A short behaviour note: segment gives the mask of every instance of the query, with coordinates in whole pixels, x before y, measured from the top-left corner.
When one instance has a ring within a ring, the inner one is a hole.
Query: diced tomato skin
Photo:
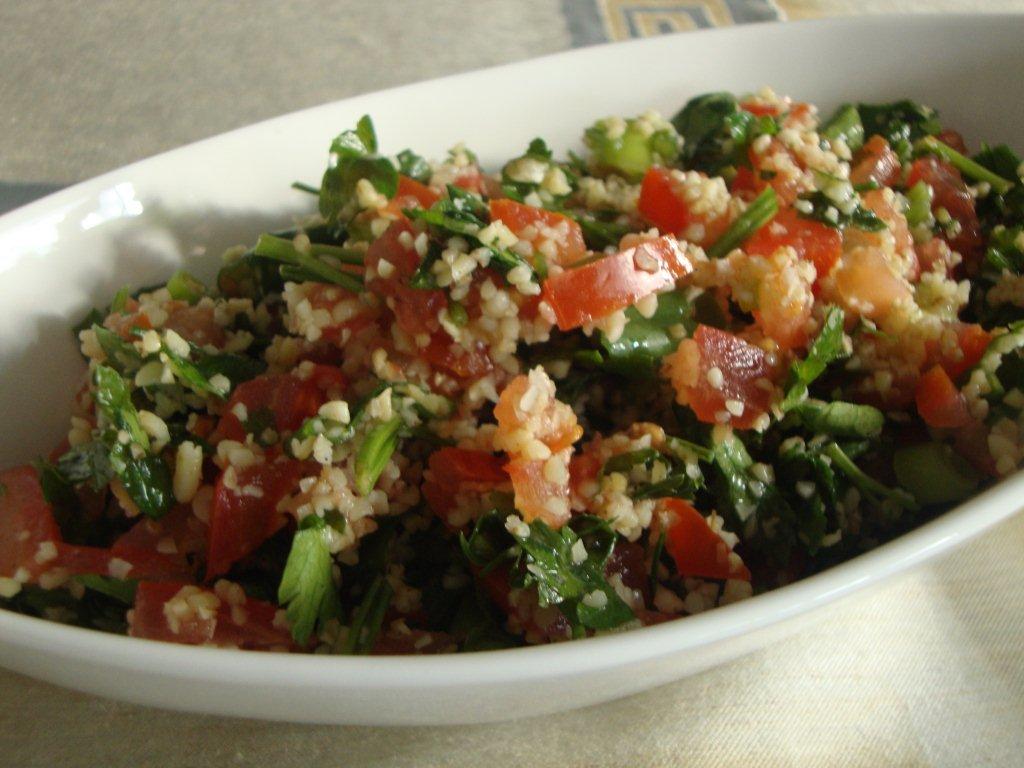
[[[936,365],[919,378],[915,391],[915,400],[919,415],[928,425],[937,428],[956,428],[966,426],[971,420],[965,397],[957,388],[941,365]]]
[[[969,370],[976,366],[984,354],[992,338],[992,334],[981,326],[973,323],[954,322],[950,326],[957,334],[957,345],[955,349],[949,350],[937,340],[928,342],[926,346],[926,362],[922,369],[929,368],[936,364],[940,365],[952,381],[956,382]]]
[[[544,468],[545,460],[523,460],[517,459],[506,463],[505,468],[511,478],[515,496],[514,505],[527,523],[540,518],[553,528],[560,528],[568,519],[568,509],[569,487],[550,482],[545,477]],[[546,504],[551,499],[565,499],[565,515],[554,514]]]
[[[668,498],[660,501],[674,516],[674,520],[666,529],[665,549],[674,560],[678,572],[684,576],[715,579],[735,579],[750,581],[752,576],[746,565],[730,563],[730,548],[709,526],[707,522],[693,506],[684,500],[675,498]]]
[[[287,523],[286,517],[276,510],[277,503],[295,488],[298,481],[309,469],[304,463],[291,460],[269,461],[239,470],[231,468],[222,472],[216,483],[209,522],[206,578],[210,579],[227,572],[233,564],[256,549]],[[259,497],[248,493],[236,493],[227,481],[228,471],[233,475],[232,487],[260,489]]]
[[[231,606],[221,603],[213,615],[205,618],[195,614],[181,619],[175,633],[165,613],[165,606],[183,588],[191,585],[181,582],[153,582],[141,581],[137,587],[134,607],[129,614],[129,636],[191,645],[206,644],[241,647],[252,650],[286,649],[295,650],[296,646],[287,630],[273,624],[278,609],[275,605],[250,598],[240,607],[240,618],[244,618],[243,623],[236,623]]]
[[[367,288],[378,295],[385,296],[391,295],[391,289],[395,286],[407,281],[415,272],[421,260],[415,248],[403,245],[401,241],[403,232],[415,236],[411,223],[403,217],[392,223],[379,238],[373,241],[367,250],[364,262],[371,277],[366,282]],[[381,259],[387,260],[395,270],[387,278],[381,277],[379,267]]]
[[[49,563],[38,564],[35,558],[41,544],[60,541],[60,533],[52,512],[43,495],[36,470],[27,465],[0,472],[0,482],[3,492],[0,496],[0,576],[11,578],[22,568],[32,579],[53,565]]]
[[[431,455],[428,463],[436,478],[441,475],[447,480],[459,483],[479,483],[487,485],[497,485],[508,481],[508,476],[503,467],[503,459],[497,455],[483,451],[449,447],[442,447]]]
[[[536,249],[546,238],[540,230],[544,228],[558,229],[566,233],[563,239],[550,241],[555,244],[557,251],[556,262],[561,265],[572,264],[585,256],[587,252],[582,230],[577,222],[562,214],[527,205],[508,199],[492,199],[489,203],[489,212],[492,221],[499,220],[521,239],[531,226],[537,233],[528,239]]]
[[[250,416],[261,410],[267,409],[274,415],[274,428],[279,432],[294,431],[308,418],[315,414],[324,401],[323,394],[314,380],[304,380],[290,374],[264,374],[239,385],[231,395],[215,433],[217,440],[224,439],[244,441],[246,437],[245,427],[234,412],[234,407],[239,404],[244,405]]]
[[[416,180],[400,174],[396,193],[389,203],[385,210],[393,214],[401,215],[403,209],[412,208],[419,208],[428,209],[441,198],[436,191]]]
[[[800,258],[812,263],[816,270],[815,286],[829,274],[842,256],[842,238],[838,230],[816,221],[801,217],[793,208],[784,208],[772,220],[755,232],[742,248],[747,254],[769,257],[780,247],[792,247]]]
[[[728,225],[728,215],[709,217],[705,214],[699,215],[693,213],[689,204],[679,192],[669,169],[653,165],[647,172],[642,180],[638,208],[641,215],[662,232],[683,236],[688,228],[693,224],[701,224],[704,234],[696,243],[702,245],[717,239]]]
[[[740,166],[737,170],[731,184],[730,191],[735,195],[747,201],[752,200],[766,185],[751,168],[744,166]]]
[[[570,486],[574,494],[579,494],[584,484],[597,478],[601,470],[602,462],[594,453],[586,452],[573,454],[570,460]]]
[[[945,161],[930,156],[916,159],[911,166],[906,183],[907,188],[914,186],[919,181],[923,181],[931,186],[933,191],[932,211],[943,208],[959,223],[960,229],[959,234],[949,240],[950,247],[962,254],[969,264],[975,262],[982,254],[985,242],[975,208],[974,201],[958,170]]]
[[[741,109],[754,115],[759,117],[768,116],[775,116],[779,115],[779,109],[776,105],[764,104],[754,101],[746,101],[739,104]]]
[[[685,395],[688,404],[700,421],[707,423],[721,423],[720,414],[728,414],[730,424],[741,429],[751,428],[759,417],[770,409],[773,395],[771,385],[774,372],[764,351],[732,334],[712,327],[699,325],[692,338],[699,352],[699,366],[695,383],[685,388]],[[726,400],[736,400],[744,406],[741,415],[732,414],[726,407]],[[716,387],[709,380],[709,372],[716,367],[722,376],[721,387]]]
[[[986,351],[992,339],[992,334],[981,326],[977,324],[962,324],[958,331],[958,338],[959,346],[963,356],[957,363],[947,362],[944,367],[951,378],[956,379],[978,364]]]
[[[671,182],[670,170],[655,166],[649,169],[642,180],[638,208],[641,215],[662,232],[679,233],[691,223],[692,215],[686,201],[675,195]]]
[[[455,177],[453,185],[467,191],[479,193],[484,193],[486,184],[485,178],[477,165],[471,165],[459,172]]]
[[[484,344],[477,342],[469,351],[454,343],[445,331],[439,330],[431,334],[428,346],[420,351],[423,357],[434,366],[442,369],[457,378],[467,380],[477,379],[493,370],[493,363]]]
[[[665,236],[605,257],[586,265],[551,276],[544,283],[543,296],[554,311],[559,329],[567,331],[631,305],[645,296],[665,289],[673,285],[677,279],[693,271],[693,266],[674,237]]]
[[[110,555],[126,561],[134,565],[128,577],[153,581],[166,580],[189,580],[195,576],[187,558],[188,554],[205,555],[207,544],[207,526],[194,516],[190,507],[186,505],[179,505],[159,520],[141,519],[124,534],[114,541],[110,548]],[[168,543],[172,546],[174,552],[160,552]]]
[[[498,425],[498,436],[502,439],[507,439],[529,421],[533,421],[531,429],[535,438],[544,443],[554,454],[569,447],[581,437],[583,432],[571,407],[554,399],[548,401],[546,407],[537,414],[523,413],[518,407],[531,385],[530,376],[520,374],[513,379],[503,388],[493,412]]]
[[[962,135],[956,130],[945,128],[936,135],[937,139],[962,154],[968,154],[967,145]]]
[[[874,135],[866,143],[857,154],[850,173],[850,182],[856,186],[873,182],[883,186],[890,186],[898,180],[901,170],[901,164],[899,158],[882,136]]]
[[[489,452],[451,447],[443,447],[431,454],[428,460],[428,466],[432,478],[424,483],[421,490],[435,514],[443,516],[454,507],[456,494],[465,490],[483,492],[490,488],[508,483],[509,479],[504,467],[504,459]]]
[[[173,330],[187,340],[199,346],[212,345],[219,348],[223,346],[226,340],[225,328],[217,323],[214,316],[214,307],[207,305],[190,305],[185,302],[177,301],[167,302],[168,317],[164,327]]]
[[[837,293],[844,307],[854,316],[861,315],[874,320],[884,318],[898,302],[911,300],[912,296],[910,286],[893,273],[881,252],[874,248],[858,247],[846,254],[843,261],[835,271],[834,280]]]

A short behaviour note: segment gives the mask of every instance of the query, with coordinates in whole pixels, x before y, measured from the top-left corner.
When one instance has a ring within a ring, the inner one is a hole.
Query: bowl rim
[[[135,638],[65,625],[0,609],[0,645],[14,646],[59,659],[101,659],[104,667],[181,678],[230,681],[243,677],[249,683],[291,688],[342,682],[347,688],[402,689],[485,685],[572,676],[636,664],[763,629],[861,591],[947,551],[1017,513],[1024,486],[1023,469],[962,504],[876,548],[799,581],[724,607],[656,625],[562,643],[466,653],[419,656],[356,656],[268,653],[186,645]],[[299,116],[385,94],[395,96],[412,89],[493,74],[535,64],[555,65],[633,46],[672,45],[692,32],[590,46],[361,94],[272,117],[147,157],[68,187],[0,216],[0,237],[13,230],[134,174],[144,174],[148,167],[254,129],[266,129]],[[795,28],[872,28],[885,24],[954,27],[969,19],[977,23],[1011,24],[1024,30],[1024,13],[975,14],[957,13],[889,14],[765,23],[697,30],[701,35],[736,37],[753,34],[774,34]]]

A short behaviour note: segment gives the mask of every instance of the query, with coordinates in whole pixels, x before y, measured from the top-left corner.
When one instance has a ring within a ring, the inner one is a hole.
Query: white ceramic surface
[[[93,305],[104,303],[121,284],[145,285],[165,278],[180,262],[204,276],[212,275],[220,249],[282,224],[311,206],[307,196],[288,190],[291,180],[318,180],[330,139],[364,113],[373,114],[385,152],[410,146],[429,156],[440,156],[455,140],[464,139],[491,167],[541,134],[559,151],[576,145],[583,127],[605,114],[632,114],[652,106],[670,115],[692,95],[710,90],[751,91],[765,84],[828,109],[845,100],[878,101],[908,96],[933,105],[975,145],[982,139],[1024,147],[1024,16],[859,18],[855,19],[732,28],[597,47],[367,95],[286,116],[185,147],[85,182],[0,218],[0,376],[0,467],[23,462],[53,447],[66,427],[68,395],[83,370],[67,328]],[[605,701],[675,680],[755,649],[821,616],[823,607],[947,550],[1012,514],[1021,506],[1024,476],[1017,475],[933,522],[862,557],[786,588],[702,615],[622,634],[558,645],[446,657],[380,658],[289,656],[189,647],[105,635],[0,611],[0,665],[38,678],[97,694],[170,708],[284,720],[366,724],[469,723],[540,714]]]

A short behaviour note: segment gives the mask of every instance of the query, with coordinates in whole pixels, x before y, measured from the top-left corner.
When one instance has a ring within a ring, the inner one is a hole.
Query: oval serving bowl
[[[0,466],[11,466],[47,452],[66,431],[69,396],[84,368],[68,330],[92,305],[104,302],[121,284],[144,285],[159,281],[182,263],[204,278],[213,275],[221,249],[290,223],[294,215],[310,210],[310,199],[289,189],[290,181],[319,179],[330,138],[365,112],[373,115],[386,152],[409,146],[434,158],[463,139],[489,168],[539,134],[559,151],[576,146],[583,127],[605,114],[635,114],[651,106],[671,115],[690,96],[712,90],[751,91],[765,84],[829,110],[843,101],[913,98],[939,108],[944,120],[976,146],[980,139],[1024,147],[1024,16],[868,18],[722,29],[591,48],[376,93],[298,112],[194,144],[103,175],[0,217],[0,305],[6,308],[0,330],[0,431]],[[494,721],[527,714],[536,715],[610,700],[682,678],[767,644],[818,618],[826,605],[872,586],[961,543],[1017,511],[1024,489],[1020,472],[951,512],[865,555],[792,585],[704,614],[634,631],[555,645],[440,657],[347,657],[297,656],[190,647],[103,634],[0,611],[0,664],[21,673],[91,693],[174,709],[292,721],[373,724],[447,724]]]

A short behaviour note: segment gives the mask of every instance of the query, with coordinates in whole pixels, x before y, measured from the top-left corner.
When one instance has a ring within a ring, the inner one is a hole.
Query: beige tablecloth
[[[181,715],[100,700],[0,671],[0,766],[350,766],[732,766],[1024,766],[1024,516],[1019,516],[957,552],[876,592],[830,610],[817,627],[733,664],[646,694],[587,710],[495,726],[402,729],[298,726]],[[0,5],[0,209],[152,153],[275,114],[377,88],[622,37],[719,24],[886,10],[1024,10],[1024,0],[584,0],[497,2],[230,2],[187,0],[163,4],[125,0],[8,2]]]

